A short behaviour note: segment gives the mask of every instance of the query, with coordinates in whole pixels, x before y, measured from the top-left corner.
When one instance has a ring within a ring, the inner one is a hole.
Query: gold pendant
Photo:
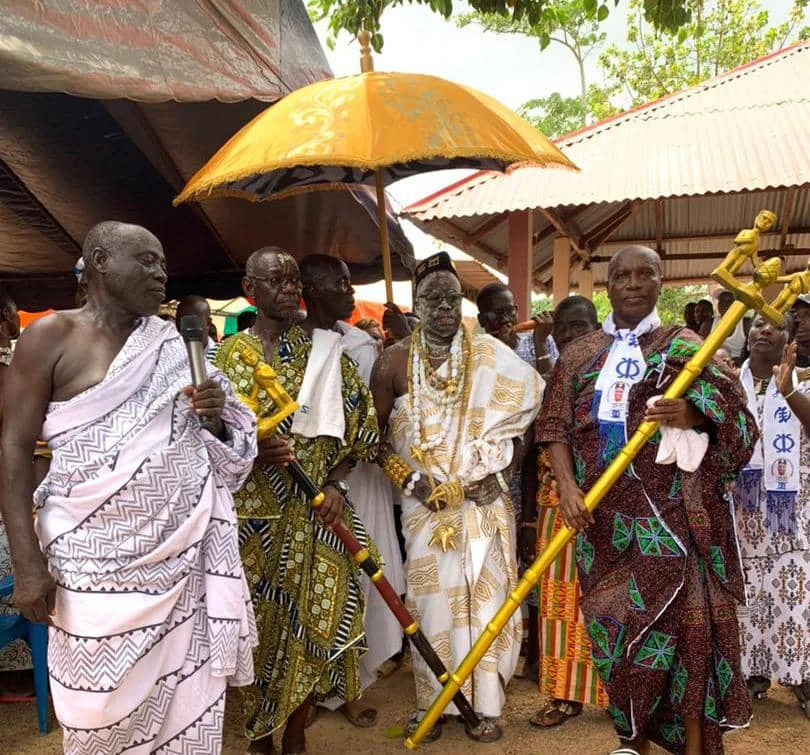
[[[458,389],[458,385],[456,379],[449,379],[446,385],[446,391],[450,396],[455,395]]]
[[[412,445],[410,449],[411,456],[415,461],[421,465],[424,463],[425,456],[423,451],[420,447],[416,445]]]
[[[449,525],[440,524],[434,531],[428,543],[429,547],[436,545],[440,547],[443,553],[447,553],[448,549],[456,550],[456,545],[454,539],[456,534],[456,530],[453,526]]]

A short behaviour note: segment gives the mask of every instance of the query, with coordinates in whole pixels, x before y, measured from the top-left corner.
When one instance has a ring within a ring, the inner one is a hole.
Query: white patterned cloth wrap
[[[456,668],[517,582],[515,516],[509,496],[502,495],[490,504],[479,506],[467,499],[460,506],[438,514],[427,509],[420,501],[402,494],[403,524],[407,551],[406,574],[407,587],[406,602],[447,669]],[[539,410],[545,384],[539,374],[504,344],[490,336],[472,336],[471,389],[466,411],[457,406],[446,436],[450,442],[459,437],[459,447],[441,444],[431,455],[432,464],[420,463],[410,454],[414,444],[411,400],[407,395],[397,398],[389,425],[389,439],[395,451],[417,470],[439,482],[444,481],[458,459],[473,477],[461,477],[461,471],[452,473],[466,484],[503,469],[511,457],[511,439],[522,437]],[[520,613],[515,613],[461,689],[479,715],[499,717],[504,703],[504,687],[514,673],[519,654],[522,632]],[[422,659],[414,655],[417,708],[426,709],[442,687]],[[444,552],[428,543],[438,524],[448,524],[456,529],[456,549]],[[428,437],[441,431],[442,408],[427,403],[422,397],[423,428]],[[446,712],[456,714],[458,709],[451,703]],[[439,373],[447,377],[446,362]]]
[[[224,443],[203,429],[181,390],[191,382],[185,346],[172,325],[150,316],[141,322],[113,361],[104,380],[66,402],[50,404],[42,432],[53,453],[50,471],[35,494],[38,535],[58,587],[49,644],[49,667],[54,707],[64,732],[64,749],[69,755],[126,752],[130,755],[154,752],[220,752],[226,683],[247,684],[253,680],[252,649],[256,642],[255,623],[238,550],[236,517],[231,493],[239,487],[250,470],[256,451],[255,419],[219,373],[212,373],[227,393],[222,417],[228,432]]]

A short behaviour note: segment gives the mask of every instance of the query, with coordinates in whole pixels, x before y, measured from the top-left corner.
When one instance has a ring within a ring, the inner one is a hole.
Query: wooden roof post
[[[590,265],[586,265],[580,270],[578,276],[578,294],[588,299],[592,299],[593,293],[593,271]]]
[[[518,321],[528,320],[531,315],[531,297],[533,265],[533,222],[531,210],[514,211],[509,214],[508,227],[509,246],[508,261],[508,284],[513,294],[518,311]]]
[[[555,307],[569,294],[570,262],[571,245],[570,240],[567,236],[558,236],[553,239],[552,252],[552,290],[553,302]]]

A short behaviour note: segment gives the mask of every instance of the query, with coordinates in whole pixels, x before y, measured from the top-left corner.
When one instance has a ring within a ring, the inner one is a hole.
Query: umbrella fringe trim
[[[455,158],[477,158],[483,160],[495,160],[508,163],[507,168],[515,163],[523,166],[546,167],[550,165],[556,165],[566,169],[580,170],[560,151],[561,160],[554,155],[529,160],[523,155],[495,152],[491,152],[485,156],[462,150],[448,150],[444,154],[426,155],[424,153],[411,155],[405,154],[395,160],[379,165],[372,161],[358,160],[349,156],[331,156],[332,163],[323,164],[323,156],[309,160],[305,158],[286,163],[278,163],[273,167],[260,166],[238,171],[218,178],[204,181],[198,186],[194,187],[196,176],[189,181],[187,186],[172,202],[176,206],[191,199],[202,199],[228,196],[225,192],[238,192],[238,189],[218,189],[215,187],[267,173],[293,169],[297,167],[309,167],[318,166],[339,168],[344,166],[353,169],[377,171],[399,163],[418,162],[426,162],[434,160],[451,160]],[[289,196],[298,190],[294,188],[285,190],[276,197]],[[309,185],[302,191],[312,191],[314,185]],[[203,167],[198,173],[204,173],[207,167]],[[239,198],[249,198],[244,194],[240,194]]]

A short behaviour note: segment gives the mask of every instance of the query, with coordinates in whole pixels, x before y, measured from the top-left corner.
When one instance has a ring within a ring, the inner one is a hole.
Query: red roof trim
[[[494,171],[489,171],[481,170],[474,173],[436,191],[400,210],[400,214],[408,212],[445,194],[450,193],[466,184],[475,180],[489,173],[494,173]]]

